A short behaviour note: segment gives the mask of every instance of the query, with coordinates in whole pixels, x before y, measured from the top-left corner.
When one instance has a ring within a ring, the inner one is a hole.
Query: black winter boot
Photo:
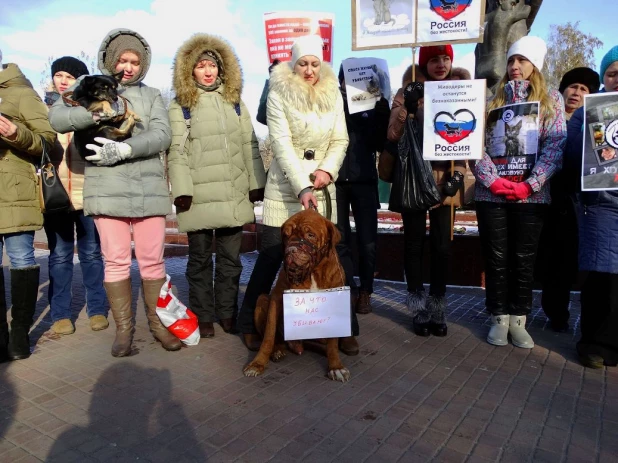
[[[11,269],[11,281],[12,313],[11,330],[9,342],[8,355],[11,360],[27,359],[30,355],[30,342],[28,334],[33,321],[38,295],[40,267],[37,265],[31,267],[19,269]]]
[[[5,295],[5,290],[4,275],[2,266],[0,266],[0,363],[6,361],[8,358],[8,353],[9,333],[7,321],[7,309]]]
[[[447,300],[445,296],[435,296],[431,295],[427,298],[426,307],[431,319],[430,322],[430,332],[435,336],[443,337],[447,335],[447,329],[445,311],[447,304]]]

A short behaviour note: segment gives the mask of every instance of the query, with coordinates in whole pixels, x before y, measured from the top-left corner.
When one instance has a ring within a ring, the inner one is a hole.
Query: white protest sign
[[[481,23],[481,5],[486,0],[418,0],[417,18],[418,18],[416,43],[441,42],[454,42],[463,40],[472,41],[478,40],[482,36]]]
[[[383,59],[367,57],[369,58],[351,58],[345,59],[342,63],[344,74],[346,91],[349,113],[352,114],[373,109],[377,101],[383,96],[390,102],[391,91],[391,87],[387,61]]]
[[[284,324],[284,337],[286,341],[295,340],[346,337],[351,335],[350,287],[341,287],[327,290],[315,291],[308,291],[288,290],[283,293]]]
[[[482,79],[475,80],[453,80],[424,82],[424,120],[423,159],[430,160],[482,159],[483,154],[485,110],[486,81]]]

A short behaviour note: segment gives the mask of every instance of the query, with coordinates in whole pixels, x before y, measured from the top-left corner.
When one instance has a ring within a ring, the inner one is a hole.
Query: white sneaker
[[[511,337],[512,344],[517,347],[527,349],[531,349],[535,346],[533,340],[527,331],[525,327],[526,320],[526,316],[517,316],[511,315],[509,325],[509,333]]]
[[[508,345],[509,321],[509,315],[499,315],[495,316],[491,316],[492,325],[489,331],[487,338],[487,342],[493,345],[499,346],[503,346]]]

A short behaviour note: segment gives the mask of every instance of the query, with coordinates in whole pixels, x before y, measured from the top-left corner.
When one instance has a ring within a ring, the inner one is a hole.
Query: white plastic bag
[[[156,312],[165,327],[185,344],[189,346],[193,346],[198,344],[200,339],[198,320],[196,315],[181,302],[178,300],[171,290],[171,279],[169,275],[166,275],[166,281],[160,291]]]

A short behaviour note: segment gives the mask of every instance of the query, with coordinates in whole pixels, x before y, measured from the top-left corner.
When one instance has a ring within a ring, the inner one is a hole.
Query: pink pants
[[[94,221],[100,237],[101,249],[105,263],[104,282],[116,282],[130,278],[131,256],[131,228],[132,228],[135,253],[142,279],[157,279],[164,278],[166,274],[163,260],[165,236],[165,216],[159,216],[140,218],[123,218],[103,216],[95,216]]]

